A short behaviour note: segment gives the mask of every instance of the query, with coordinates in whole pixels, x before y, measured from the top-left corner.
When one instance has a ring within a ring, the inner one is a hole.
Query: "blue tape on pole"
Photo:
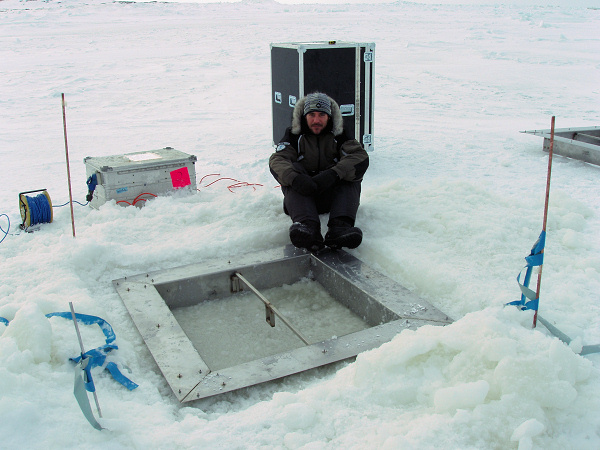
[[[528,287],[531,276],[532,267],[528,267],[524,282],[522,285],[520,282],[520,278],[521,272],[517,278],[517,281],[522,292],[521,303],[523,304],[527,301],[524,299],[534,300],[537,298],[537,294],[533,290]]]
[[[81,356],[70,358],[73,362],[78,363],[82,357],[89,357],[90,361],[85,369],[91,381],[91,374],[90,370],[95,367],[104,366],[108,352],[114,349],[118,349],[118,345],[114,344],[116,336],[110,324],[100,317],[77,313],[75,315],[78,321],[85,325],[90,325],[97,324],[101,329],[106,339],[106,344],[97,348],[87,351]],[[113,377],[113,378],[131,391],[139,386],[121,373],[115,363],[109,362],[105,367]],[[72,316],[71,312],[57,312],[46,315],[46,317],[61,317],[72,320]],[[88,391],[93,392],[93,381],[90,386],[86,385]],[[111,365],[110,370],[107,366]]]
[[[116,340],[116,336],[110,324],[100,317],[77,313],[75,315],[79,322],[83,323],[85,325],[89,325],[98,324],[106,338],[106,343],[110,344]],[[72,316],[71,312],[56,312],[45,315],[49,318],[57,316],[72,320]]]
[[[529,256],[528,255],[525,259],[527,263],[527,267],[531,267],[540,266],[543,264],[543,259],[544,255],[542,252],[541,254],[537,254]]]
[[[544,249],[545,247],[546,232],[542,230],[529,255],[525,257],[526,265],[517,276],[517,281],[522,293],[520,300],[507,303],[507,305],[514,305],[519,307],[523,310],[531,310],[538,311],[539,299],[534,291],[529,288],[533,267],[540,266],[543,264]],[[526,270],[523,282],[521,284],[521,276],[524,270]]]
[[[534,245],[531,252],[532,255],[535,254],[541,253],[544,249],[545,247],[546,233],[543,229],[538,238],[538,239]]]
[[[86,352],[82,355],[69,359],[78,364],[84,357],[90,360],[81,368],[84,372],[83,381],[86,390],[90,392],[94,392],[95,388],[91,374],[91,369],[95,367],[101,367],[105,365],[107,354],[114,349],[118,349],[118,345],[114,344],[116,340],[116,336],[111,325],[100,317],[77,313],[75,313],[77,320],[85,325],[92,325],[96,324],[101,328],[106,340],[106,344]],[[115,362],[108,362],[105,368],[112,375],[115,380],[131,391],[139,386],[122,374]],[[47,318],[56,317],[60,317],[72,320],[72,316],[71,312],[56,312],[45,315]],[[0,317],[0,322],[8,326],[9,322],[6,318]]]
[[[110,372],[114,379],[130,390],[132,390],[138,387],[138,385],[132,381],[122,374],[117,365],[113,362],[109,362],[105,368]]]
[[[524,304],[522,310],[530,310],[537,311],[539,306],[539,298],[536,298]]]
[[[91,359],[89,366],[90,369],[94,367],[104,366],[107,354],[105,353],[117,347],[112,345],[110,346],[104,346],[84,352],[84,357],[90,357]],[[133,390],[139,386],[121,373],[117,365],[113,362],[107,362],[105,369],[109,371],[115,380],[130,390]],[[81,356],[69,358],[77,364],[81,359]]]

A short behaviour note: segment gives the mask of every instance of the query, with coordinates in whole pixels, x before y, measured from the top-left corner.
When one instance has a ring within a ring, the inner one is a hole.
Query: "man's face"
[[[329,117],[326,113],[322,112],[311,112],[306,115],[307,124],[309,128],[314,134],[318,135],[326,126],[328,122]]]

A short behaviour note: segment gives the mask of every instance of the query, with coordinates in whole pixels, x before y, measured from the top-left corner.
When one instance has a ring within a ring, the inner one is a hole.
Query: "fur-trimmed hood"
[[[303,115],[306,96],[297,101],[293,111],[291,132],[297,135],[301,134],[303,130],[304,115]],[[328,96],[331,103],[331,109],[332,113],[330,118],[332,125],[332,131],[335,137],[343,133],[343,120],[339,106],[335,100]]]

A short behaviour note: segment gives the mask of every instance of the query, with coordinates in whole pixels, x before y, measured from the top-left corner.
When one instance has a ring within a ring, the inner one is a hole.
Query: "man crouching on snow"
[[[335,249],[343,247],[356,248],[362,241],[362,231],[354,225],[359,204],[362,178],[369,165],[368,153],[356,139],[348,139],[343,132],[343,120],[338,104],[330,97],[323,93],[312,93],[299,100],[293,110],[292,123],[269,160],[269,166],[272,174],[281,185],[284,196],[284,211],[294,221],[289,230],[290,240],[294,246],[312,251],[320,250],[325,246]],[[319,214],[329,213],[328,230],[323,241]]]

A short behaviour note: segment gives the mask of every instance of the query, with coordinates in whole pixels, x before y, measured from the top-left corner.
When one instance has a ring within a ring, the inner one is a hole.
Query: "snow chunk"
[[[434,402],[435,408],[437,413],[446,412],[451,412],[460,409],[472,408],[483,403],[489,391],[490,387],[489,383],[483,379],[475,382],[465,383],[456,386],[440,389],[434,394]]]
[[[571,350],[576,354],[580,354],[583,348],[583,343],[582,339],[579,335],[578,337],[574,338],[568,345]]]
[[[293,403],[285,406],[282,411],[282,421],[289,429],[294,430],[310,429],[317,421],[317,415],[315,410],[309,405],[301,403]]]
[[[531,419],[524,422],[515,429],[511,437],[511,441],[519,441],[518,450],[528,450],[532,449],[533,445],[532,438],[533,437],[543,432],[546,427],[536,419]]]
[[[27,303],[20,309],[19,309],[3,334],[1,338],[12,338],[16,342],[18,349],[22,352],[30,351],[35,363],[49,362],[51,357],[51,347],[52,329],[48,320],[39,308],[37,304],[31,303]]]

